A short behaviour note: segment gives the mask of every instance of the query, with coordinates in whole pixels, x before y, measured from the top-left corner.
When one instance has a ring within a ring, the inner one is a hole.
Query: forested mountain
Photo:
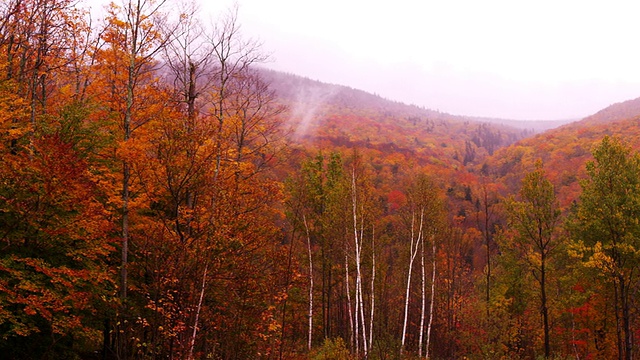
[[[640,150],[640,132],[638,128],[640,120],[640,98],[609,106],[593,115],[579,121],[522,140],[511,146],[499,150],[482,165],[482,171],[488,172],[497,177],[512,190],[516,189],[524,173],[533,168],[536,160],[541,160],[549,170],[547,174],[556,187],[561,202],[565,207],[577,198],[580,192],[579,180],[585,177],[585,162],[592,159],[592,149],[606,136],[617,136],[636,150]]]
[[[288,124],[291,128],[293,142],[309,148],[354,148],[375,150],[379,156],[379,161],[384,162],[385,156],[396,157],[401,154],[418,164],[435,166],[442,171],[459,170],[468,165],[481,163],[486,156],[490,155],[499,148],[534,134],[534,129],[525,129],[452,115],[384,99],[376,95],[343,86],[327,84],[293,75],[271,71],[263,71],[263,75],[280,100],[289,110],[286,115]]]
[[[606,124],[636,118],[640,115],[640,98],[638,98],[614,104],[580,121],[579,124],[584,125],[589,125]]]
[[[493,118],[473,117],[469,117],[477,121],[499,124],[516,128],[527,130],[534,133],[538,133],[553,129],[561,126],[579,120],[577,119],[553,120],[519,120],[499,119]]]
[[[366,92],[260,68],[263,57],[257,44],[240,36],[234,11],[209,30],[200,26],[193,10],[175,17],[163,2],[125,2],[125,6],[109,5],[99,26],[71,1],[10,1],[0,6],[0,335],[0,354],[7,359],[441,359],[634,358],[638,350],[638,275],[640,268],[640,173],[638,100],[617,104],[586,119],[539,134],[481,119],[459,117],[386,100]]]

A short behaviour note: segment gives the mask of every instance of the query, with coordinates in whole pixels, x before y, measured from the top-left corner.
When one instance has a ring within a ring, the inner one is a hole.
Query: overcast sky
[[[243,35],[261,40],[265,51],[273,55],[268,67],[327,82],[351,86],[389,98],[455,114],[522,119],[567,119],[587,116],[613,103],[640,97],[640,1],[541,0],[529,1],[507,0],[398,0],[388,1],[366,0],[237,0]],[[232,0],[201,0],[204,12],[215,14],[232,6]]]

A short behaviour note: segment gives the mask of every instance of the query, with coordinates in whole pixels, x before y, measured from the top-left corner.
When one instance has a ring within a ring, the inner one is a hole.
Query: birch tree
[[[372,267],[371,271],[370,292],[370,305],[369,338],[369,342],[368,347],[371,351],[373,348],[374,319],[375,313],[375,290],[376,268],[376,255],[375,247],[376,249],[375,234],[375,223],[372,228],[371,243],[371,253]]]
[[[364,357],[367,357],[370,349],[370,341],[367,335],[367,323],[365,315],[364,288],[364,271],[363,266],[364,248],[365,225],[369,220],[370,213],[365,209],[371,207],[370,192],[370,186],[367,174],[360,154],[354,150],[351,166],[351,187],[350,191],[351,201],[351,207],[353,243],[352,242],[353,253],[352,253],[356,269],[355,279],[353,315],[354,333],[354,340],[356,355],[359,355],[361,346]],[[348,261],[347,261],[345,270],[348,271]],[[374,309],[370,309],[370,319],[371,313]],[[346,275],[348,278],[349,274],[347,271]]]
[[[426,355],[429,359],[431,332],[433,320],[433,315],[435,296],[436,266],[436,238],[434,234],[429,236],[431,243],[431,271],[430,290],[429,311],[427,315],[426,308],[427,299],[426,292],[427,282],[426,277],[425,248],[427,247],[426,243],[423,239],[421,246],[421,312],[419,334],[419,339],[418,356],[422,358],[423,350],[423,342],[425,330],[425,323],[426,317],[429,317],[426,327],[426,344],[424,347]]]
[[[320,337],[327,339],[333,334],[332,324],[340,319],[333,318],[334,288],[334,267],[349,273],[349,253],[343,249],[344,234],[351,220],[345,215],[351,213],[351,208],[345,209],[350,188],[346,184],[340,153],[334,153],[326,157],[320,153],[314,158],[302,162],[300,172],[286,182],[290,196],[287,206],[290,212],[291,220],[301,233],[306,235],[308,272],[308,313],[307,347],[313,346],[313,339]],[[352,309],[351,294],[347,292],[347,308]],[[353,322],[353,312],[348,312],[346,321]],[[343,289],[350,289],[350,282],[347,276]],[[320,334],[314,335],[314,327],[322,327]],[[321,277],[321,283],[316,286],[315,276]],[[315,308],[319,306],[321,311],[316,314]]]
[[[401,344],[401,352],[404,351],[408,329],[408,324],[413,266],[416,257],[420,254],[421,276],[420,280],[421,288],[420,294],[421,298],[421,308],[418,332],[418,355],[422,356],[424,342],[424,326],[426,319],[426,305],[427,301],[426,288],[427,284],[425,254],[428,240],[432,240],[432,259],[431,300],[426,342],[428,348],[430,341],[433,307],[435,296],[435,268],[436,258],[435,245],[436,238],[444,221],[445,210],[442,195],[438,193],[437,186],[427,175],[421,173],[412,177],[407,193],[407,214],[410,234],[407,279],[405,290],[404,317]]]
[[[404,315],[401,343],[400,354],[404,352],[405,343],[406,339],[409,310],[411,279],[413,271],[413,264],[423,240],[424,222],[424,209],[410,199],[409,201],[410,211],[410,236],[409,261],[407,273],[407,280],[405,290]]]
[[[430,358],[430,353],[431,335],[433,322],[434,312],[435,295],[436,273],[436,244],[435,237],[432,237],[432,271],[430,300],[429,319],[427,327],[426,350],[426,359]]]
[[[424,326],[425,319],[426,315],[426,278],[425,255],[425,241],[422,241],[420,248],[421,272],[421,310],[419,330],[418,353],[418,357],[422,358],[423,348]]]
[[[309,266],[309,290],[308,319],[308,336],[307,345],[309,351],[312,347],[313,331],[313,295],[314,291],[313,268],[313,257],[312,250],[311,237],[308,224],[306,219],[306,215],[302,214],[303,222],[307,239],[307,246]]]

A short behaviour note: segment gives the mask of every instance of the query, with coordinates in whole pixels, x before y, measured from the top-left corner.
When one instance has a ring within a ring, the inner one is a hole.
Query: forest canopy
[[[634,358],[638,349],[638,281],[640,241],[640,156],[637,151],[638,115],[627,112],[613,122],[591,120],[538,134],[391,102],[366,93],[265,70],[261,44],[241,33],[234,8],[209,25],[199,21],[197,8],[163,1],[130,0],[105,6],[103,19],[91,19],[87,10],[68,0],[7,0],[0,9],[0,353],[11,359],[337,359]]]

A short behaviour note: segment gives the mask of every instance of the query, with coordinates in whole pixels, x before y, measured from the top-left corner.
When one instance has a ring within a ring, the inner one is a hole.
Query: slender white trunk
[[[204,295],[206,284],[206,280],[208,268],[208,263],[204,269],[202,281],[201,290],[196,312],[191,339],[190,342],[189,351],[187,359],[192,360],[193,358],[193,353],[197,332],[199,321],[199,316],[201,311]]]
[[[355,339],[356,355],[359,356],[360,344],[360,328],[362,332],[362,339],[364,356],[367,357],[368,352],[366,330],[366,322],[364,314],[363,298],[361,261],[362,255],[362,242],[363,228],[364,224],[361,219],[360,232],[359,231],[357,208],[358,209],[356,177],[355,164],[352,170],[352,210],[354,235],[355,255],[356,275],[355,298],[355,319],[354,323],[355,327]]]
[[[355,291],[355,305],[354,303],[355,311],[354,323],[355,329],[355,347],[356,357],[359,357],[359,345],[360,337],[359,339],[360,321],[359,317],[360,313],[360,300],[359,296],[360,284],[360,262],[359,255],[358,236],[356,223],[355,202],[355,195],[353,195],[354,209],[353,213],[354,223],[355,247],[355,262],[356,268]]]
[[[419,358],[422,358],[423,348],[424,329],[424,325],[426,314],[426,275],[424,251],[424,242],[422,242],[421,247],[421,313],[419,333],[419,347],[418,354]]]
[[[360,278],[356,272],[356,277],[355,300],[355,332],[356,354],[359,358],[360,344],[360,331],[361,325],[360,327],[361,317],[361,306],[362,304],[360,300]]]
[[[357,241],[357,266],[358,288],[358,298],[360,313],[360,318],[362,329],[362,338],[364,357],[366,358],[368,355],[368,348],[366,322],[365,314],[364,310],[363,287],[363,281],[361,261],[362,257],[363,236],[364,232],[364,221],[360,220],[360,231],[359,236],[356,237]]]
[[[426,349],[426,357],[429,358],[430,350],[429,352],[431,334],[433,319],[433,314],[435,295],[436,266],[436,248],[435,237],[432,236],[432,273],[431,294],[430,313],[429,318],[427,334]]]
[[[359,328],[360,330],[359,321],[359,315],[358,300],[357,285],[356,283],[355,296],[355,305],[354,320],[355,332],[354,336],[355,342],[355,349],[356,357],[359,358]],[[357,284],[357,279],[356,282]]]
[[[352,308],[351,304],[351,300],[349,280],[349,275],[348,254],[345,248],[345,278],[347,298],[348,312],[350,328],[351,329],[350,336],[350,343],[353,347],[354,341],[354,321]]]
[[[305,227],[307,238],[308,251],[309,263],[309,298],[308,321],[308,349],[311,350],[312,346],[313,317],[313,292],[314,288],[313,271],[312,250],[310,234],[308,226],[305,215],[303,215],[303,222]]]
[[[359,303],[360,315],[362,330],[362,337],[363,349],[364,357],[366,358],[368,354],[368,346],[366,330],[366,320],[364,312],[363,290],[362,289],[362,278],[360,275],[359,278],[358,285],[359,289],[358,293],[359,299]]]
[[[403,353],[406,338],[406,334],[408,318],[408,314],[410,291],[411,277],[412,273],[413,263],[417,254],[422,238],[423,219],[424,211],[425,210],[421,209],[420,222],[418,234],[417,238],[415,238],[415,214],[412,214],[411,229],[410,259],[407,280],[405,300],[404,318],[400,352]]]
[[[373,345],[373,337],[374,321],[375,299],[375,286],[374,288],[375,282],[376,269],[375,246],[375,228],[374,226],[372,237],[372,271],[371,286],[370,290],[371,292],[370,296],[371,300],[370,316],[369,337],[369,349],[372,349]]]

